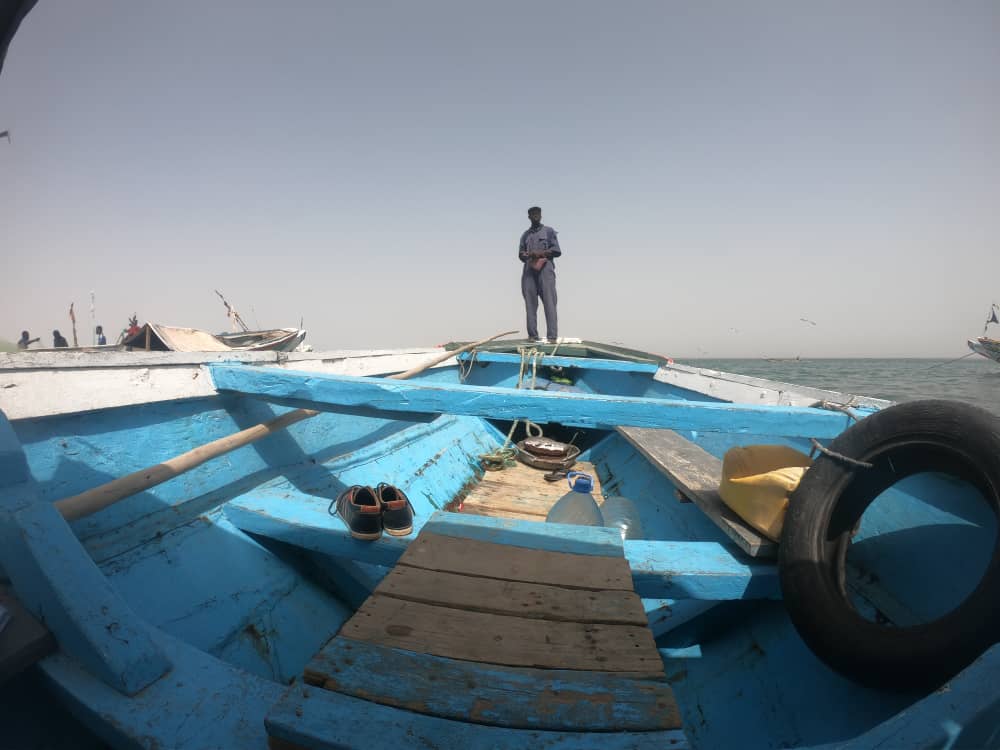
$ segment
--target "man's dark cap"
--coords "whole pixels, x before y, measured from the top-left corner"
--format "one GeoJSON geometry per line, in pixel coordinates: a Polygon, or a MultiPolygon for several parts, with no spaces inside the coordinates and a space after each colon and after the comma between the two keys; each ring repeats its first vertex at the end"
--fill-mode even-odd
{"type": "Polygon", "coordinates": [[[528,209],[528,213],[530,213],[536,211],[540,213],[541,213],[542,209],[537,206],[533,206],[528,209]]]}

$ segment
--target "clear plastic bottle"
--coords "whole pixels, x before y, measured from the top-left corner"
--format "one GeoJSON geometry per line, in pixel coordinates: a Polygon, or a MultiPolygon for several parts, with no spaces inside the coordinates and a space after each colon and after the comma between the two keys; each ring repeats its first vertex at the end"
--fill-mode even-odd
{"type": "Polygon", "coordinates": [[[602,514],[604,526],[619,529],[623,539],[644,539],[644,530],[641,523],[638,510],[633,501],[627,498],[618,496],[611,496],[605,498],[600,508],[602,514]]]}
{"type": "Polygon", "coordinates": [[[591,526],[605,526],[601,511],[592,494],[594,484],[591,476],[583,472],[571,471],[566,476],[570,491],[563,495],[550,510],[546,517],[546,522],[591,526]]]}

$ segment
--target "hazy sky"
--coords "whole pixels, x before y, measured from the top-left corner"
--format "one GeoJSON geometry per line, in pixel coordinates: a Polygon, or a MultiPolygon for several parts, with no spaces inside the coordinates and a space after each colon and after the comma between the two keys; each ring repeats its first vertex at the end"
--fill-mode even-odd
{"type": "Polygon", "coordinates": [[[14,340],[25,327],[50,346],[53,327],[69,336],[67,308],[75,300],[81,343],[89,343],[89,292],[96,293],[97,317],[113,339],[133,311],[143,320],[223,331],[228,323],[213,289],[222,289],[253,327],[305,326],[316,349],[429,345],[524,327],[516,244],[533,203],[558,232],[565,254],[557,263],[561,334],[617,342],[674,356],[961,356],[1000,292],[1000,2],[936,2],[301,2],[40,0],[12,42],[0,82],[0,130],[11,130],[11,143],[0,139],[0,337],[14,340]]]}

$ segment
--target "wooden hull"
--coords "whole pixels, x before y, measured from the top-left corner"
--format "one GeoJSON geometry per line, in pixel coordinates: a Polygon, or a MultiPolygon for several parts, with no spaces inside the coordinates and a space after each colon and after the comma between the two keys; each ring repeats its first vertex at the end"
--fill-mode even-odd
{"type": "MultiPolygon", "coordinates": [[[[181,363],[176,354],[148,355],[130,365],[66,366],[57,375],[64,381],[84,384],[97,373],[121,383],[173,373],[153,394],[137,386],[117,402],[67,397],[61,404],[15,398],[16,391],[41,394],[42,370],[0,369],[16,387],[0,390],[0,407],[14,418],[3,422],[0,562],[25,606],[43,616],[62,648],[39,665],[60,700],[114,747],[267,747],[269,735],[279,747],[406,747],[424,744],[511,747],[722,747],[931,746],[944,737],[941,720],[955,721],[973,743],[996,697],[987,680],[999,657],[991,650],[944,691],[926,695],[890,693],[857,686],[829,669],[805,648],[784,612],[774,561],[743,546],[697,502],[679,503],[676,491],[696,492],[639,434],[616,429],[630,423],[645,431],[668,428],[716,460],[733,444],[776,442],[809,451],[809,436],[834,436],[849,423],[844,413],[809,408],[836,395],[675,365],[607,360],[556,362],[575,390],[516,390],[520,361],[501,351],[468,367],[439,367],[405,383],[372,376],[405,370],[429,352],[302,357],[291,365],[260,366],[266,354],[244,355],[254,367],[211,366],[205,356],[181,363]],[[553,724],[514,727],[458,718],[468,686],[439,686],[418,711],[420,685],[392,679],[396,706],[345,692],[302,684],[305,671],[402,559],[418,535],[442,524],[492,526],[492,540],[533,551],[570,543],[581,535],[544,521],[546,484],[530,497],[524,488],[505,493],[503,471],[484,477],[477,457],[502,445],[512,418],[564,424],[607,495],[627,496],[638,504],[646,537],[618,543],[679,710],[681,732],[629,736],[636,714],[607,714],[599,727],[574,717],[583,697],[565,701],[561,722],[579,722],[571,738],[553,724]],[[51,503],[285,412],[290,406],[309,405],[321,414],[69,525],[51,503]],[[354,539],[329,507],[345,486],[391,482],[407,492],[415,511],[413,534],[365,542],[354,539]],[[473,494],[488,481],[489,493],[473,494]]],[[[946,596],[941,563],[975,555],[967,537],[941,535],[927,564],[882,571],[899,607],[946,596]]],[[[937,523],[977,520],[963,505],[947,513],[919,499],[926,484],[892,499],[875,526],[895,525],[898,538],[937,523]]],[[[503,669],[481,666],[493,686],[503,669]]],[[[871,586],[862,593],[877,603],[882,592],[871,586]]],[[[463,635],[472,647],[481,633],[473,629],[463,635]]],[[[882,615],[901,616],[882,600],[882,615]]],[[[862,401],[861,415],[881,404],[862,401]]],[[[488,709],[473,700],[469,714],[488,709]]]]}

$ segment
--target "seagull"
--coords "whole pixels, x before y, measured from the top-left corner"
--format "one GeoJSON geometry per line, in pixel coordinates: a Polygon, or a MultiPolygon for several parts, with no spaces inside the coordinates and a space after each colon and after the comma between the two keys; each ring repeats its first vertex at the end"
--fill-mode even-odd
{"type": "Polygon", "coordinates": [[[800,317],[799,321],[805,322],[816,327],[817,323],[811,320],[807,319],[803,317],[800,317]]]}

